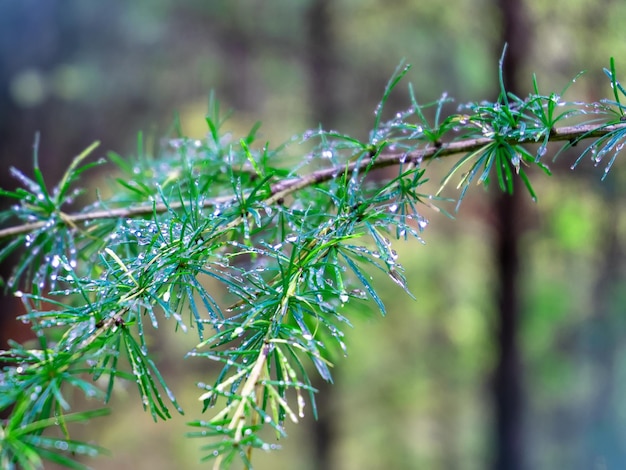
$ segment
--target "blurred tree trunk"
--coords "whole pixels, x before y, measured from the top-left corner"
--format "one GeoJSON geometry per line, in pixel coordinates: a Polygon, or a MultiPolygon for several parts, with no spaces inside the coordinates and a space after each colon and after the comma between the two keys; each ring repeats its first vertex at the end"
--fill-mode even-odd
{"type": "MultiPolygon", "coordinates": [[[[0,187],[7,189],[15,189],[15,181],[8,172],[8,167],[17,166],[28,173],[24,163],[30,164],[30,158],[36,121],[43,125],[44,117],[51,109],[45,102],[27,109],[19,106],[11,92],[13,82],[19,73],[27,69],[44,71],[54,63],[55,59],[67,51],[71,44],[63,41],[64,34],[58,27],[57,19],[63,6],[57,1],[50,1],[36,7],[30,2],[26,1],[18,5],[0,5],[0,87],[0,162],[5,170],[0,175],[0,187]],[[14,50],[20,50],[21,54],[15,54],[14,50]]],[[[0,293],[0,349],[7,349],[9,339],[23,341],[33,336],[28,326],[16,320],[16,316],[23,312],[22,304],[15,298],[3,290],[0,293]]],[[[10,276],[16,257],[12,256],[0,264],[0,277],[6,281],[10,276]]],[[[11,202],[5,197],[0,203],[0,210],[6,210],[11,202]]],[[[52,165],[51,161],[42,160],[42,166],[61,169],[62,165],[52,165]]]]}
{"type": "MultiPolygon", "coordinates": [[[[333,16],[331,10],[332,0],[311,0],[308,7],[305,20],[307,27],[306,59],[308,67],[309,85],[309,103],[313,122],[328,129],[336,124],[338,112],[334,75],[336,59],[335,42],[333,35],[333,16]]],[[[332,453],[334,442],[336,438],[335,411],[334,413],[335,392],[333,386],[318,376],[312,385],[319,391],[316,395],[318,419],[313,422],[312,435],[314,450],[314,459],[312,468],[319,470],[330,470],[336,467],[332,460],[332,453]]]]}
{"type": "MultiPolygon", "coordinates": [[[[45,100],[30,108],[19,106],[12,94],[12,82],[19,73],[28,69],[43,73],[47,72],[65,57],[70,57],[78,45],[72,27],[63,20],[66,8],[63,1],[51,0],[43,3],[25,0],[16,4],[9,2],[0,6],[0,163],[4,169],[0,176],[0,187],[4,189],[15,189],[15,181],[8,172],[9,167],[16,166],[28,174],[31,163],[32,148],[36,132],[42,131],[46,132],[47,150],[45,158],[40,158],[40,165],[48,182],[57,180],[71,156],[64,151],[82,138],[80,132],[67,132],[59,128],[59,105],[52,100],[45,100]]],[[[0,349],[7,349],[9,340],[23,342],[34,337],[29,325],[15,319],[25,311],[20,301],[2,288],[0,292],[0,349]]],[[[0,264],[0,277],[5,281],[10,277],[18,256],[12,254],[0,264]]],[[[0,210],[6,210],[11,202],[6,198],[0,202],[0,210]]],[[[0,419],[8,418],[11,408],[0,411],[0,419]]],[[[57,464],[47,463],[46,468],[50,470],[62,468],[57,464]]],[[[5,365],[0,361],[0,370],[5,365]]]]}
{"type": "MultiPolygon", "coordinates": [[[[523,431],[524,425],[523,375],[519,339],[519,329],[521,308],[519,291],[520,285],[519,248],[522,229],[520,222],[524,198],[523,188],[518,183],[512,195],[498,194],[493,202],[496,219],[494,257],[497,287],[497,299],[496,342],[497,360],[493,380],[495,431],[495,451],[494,470],[521,470],[525,468],[523,431]]],[[[507,90],[521,95],[521,87],[516,76],[530,47],[527,20],[522,0],[496,0],[501,18],[500,24],[502,29],[500,47],[506,43],[508,47],[503,66],[503,77],[507,90]]],[[[501,54],[500,48],[497,53],[501,54]]]]}
{"type": "MultiPolygon", "coordinates": [[[[4,171],[0,172],[0,187],[4,189],[14,189],[17,181],[10,176],[8,169],[14,165],[29,175],[32,165],[32,148],[36,132],[43,131],[46,151],[40,158],[40,165],[48,182],[56,181],[72,155],[64,151],[80,140],[80,134],[59,128],[59,105],[52,100],[45,100],[31,107],[20,106],[11,92],[14,79],[19,73],[29,69],[37,73],[46,73],[64,57],[71,56],[77,43],[67,22],[61,21],[65,7],[62,1],[52,0],[43,3],[26,0],[17,4],[9,2],[0,6],[0,163],[4,171]]],[[[34,337],[29,325],[17,320],[18,316],[26,312],[20,300],[2,288],[0,290],[0,349],[8,349],[10,339],[22,343],[34,337]]],[[[0,277],[6,282],[10,277],[14,266],[20,258],[18,254],[10,256],[0,263],[0,277]]],[[[6,210],[12,202],[5,197],[0,203],[0,210],[6,210]]],[[[11,412],[11,407],[0,412],[0,420],[8,417],[11,412]]],[[[58,464],[47,463],[45,468],[52,470],[61,468],[58,464]]],[[[0,360],[0,370],[5,365],[0,360]]]]}

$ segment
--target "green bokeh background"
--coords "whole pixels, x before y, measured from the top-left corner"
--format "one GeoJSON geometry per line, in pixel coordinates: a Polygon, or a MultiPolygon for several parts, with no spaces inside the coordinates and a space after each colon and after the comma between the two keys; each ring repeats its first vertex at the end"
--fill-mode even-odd
{"type": "MultiPolygon", "coordinates": [[[[237,1],[111,0],[104,2],[26,0],[0,3],[0,124],[2,165],[27,167],[35,132],[41,131],[40,161],[52,180],[66,161],[96,139],[102,141],[100,157],[108,150],[131,156],[136,132],[142,130],[154,141],[168,132],[177,115],[184,133],[201,138],[206,132],[204,119],[209,91],[214,90],[224,109],[235,110],[227,126],[237,136],[261,119],[263,138],[275,146],[318,124],[311,109],[316,98],[311,91],[310,45],[312,0],[237,1]]],[[[360,308],[345,312],[355,323],[347,338],[349,356],[337,358],[333,387],[323,390],[334,420],[332,455],[335,469],[485,469],[491,463],[494,438],[490,382],[495,360],[492,192],[475,187],[453,220],[427,210],[430,223],[422,245],[414,241],[396,244],[416,300],[411,299],[387,279],[377,279],[389,311],[386,318],[360,308]]],[[[601,170],[586,162],[573,172],[569,169],[576,155],[563,153],[551,166],[554,177],[534,173],[538,204],[528,199],[519,217],[524,227],[520,281],[522,308],[521,338],[525,397],[524,443],[530,469],[621,468],[626,465],[626,407],[620,399],[626,391],[625,239],[623,155],[603,183],[601,170]]],[[[414,66],[408,76],[421,102],[433,101],[446,91],[458,104],[497,96],[497,60],[502,48],[499,16],[492,0],[405,1],[338,0],[328,3],[328,22],[316,26],[327,28],[333,44],[331,48],[334,113],[324,125],[365,139],[386,81],[402,58],[414,66]]],[[[529,91],[533,71],[545,92],[561,90],[580,70],[589,70],[567,93],[570,100],[597,100],[612,95],[602,69],[615,56],[619,77],[626,77],[626,3],[618,1],[525,0],[530,23],[527,59],[519,75],[529,91]]],[[[154,423],[141,409],[133,386],[115,391],[112,416],[78,431],[113,450],[112,456],[92,462],[95,469],[209,469],[199,462],[201,441],[184,439],[185,422],[201,416],[195,381],[211,382],[212,366],[181,358],[195,343],[194,335],[174,335],[166,324],[152,339],[155,353],[187,413],[169,423],[154,423]]],[[[255,455],[256,469],[314,469],[315,452],[311,443],[311,417],[291,428],[280,452],[255,455]]],[[[390,113],[408,107],[404,85],[389,102],[390,113]]],[[[450,163],[440,162],[429,166],[432,191],[450,163]]],[[[0,180],[3,188],[12,185],[5,173],[0,180]]],[[[297,158],[297,146],[288,149],[297,158]]]]}

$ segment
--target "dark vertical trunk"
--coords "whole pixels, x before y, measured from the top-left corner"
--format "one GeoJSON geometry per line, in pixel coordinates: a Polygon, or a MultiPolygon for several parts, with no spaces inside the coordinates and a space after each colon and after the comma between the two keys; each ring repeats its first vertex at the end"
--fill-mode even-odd
{"type": "MultiPolygon", "coordinates": [[[[521,230],[519,222],[524,202],[521,185],[517,185],[513,194],[498,194],[494,202],[494,210],[497,220],[496,227],[494,257],[497,286],[497,327],[496,350],[498,354],[494,378],[495,453],[494,470],[520,470],[525,468],[524,455],[523,420],[524,415],[523,384],[523,374],[519,341],[520,306],[519,282],[519,253],[521,230]]],[[[529,48],[527,27],[523,2],[519,0],[497,0],[497,6],[501,15],[502,43],[508,43],[508,48],[503,67],[503,76],[506,88],[517,94],[521,93],[516,74],[524,60],[524,56],[529,48]]]]}
{"type": "MultiPolygon", "coordinates": [[[[16,181],[9,175],[8,168],[12,166],[18,166],[27,172],[28,159],[30,155],[34,138],[33,121],[42,119],[49,110],[45,103],[37,104],[32,110],[19,107],[11,93],[11,83],[19,73],[31,66],[45,72],[54,62],[63,47],[73,47],[73,43],[66,44],[57,23],[59,12],[65,7],[55,0],[42,5],[36,5],[32,2],[24,2],[19,5],[0,5],[0,163],[4,171],[0,175],[0,187],[4,189],[13,189],[16,181]]],[[[21,303],[3,288],[0,291],[0,349],[8,349],[8,339],[23,341],[33,336],[28,326],[16,320],[16,316],[23,311],[21,303]]],[[[5,281],[10,278],[13,267],[17,260],[17,256],[11,256],[0,263],[0,277],[5,281]]],[[[6,210],[11,202],[7,197],[0,201],[0,210],[6,210]]],[[[52,162],[42,161],[42,166],[53,167],[52,162]]]]}
{"type": "MultiPolygon", "coordinates": [[[[336,124],[337,112],[337,102],[334,91],[335,50],[332,25],[331,0],[311,0],[306,14],[307,34],[307,57],[309,72],[309,97],[312,119],[316,125],[320,124],[327,129],[336,124]]],[[[318,377],[314,385],[318,390],[317,398],[318,418],[313,425],[312,434],[314,450],[314,459],[313,468],[319,470],[331,470],[334,466],[332,460],[332,449],[336,431],[333,412],[334,392],[332,385],[318,377]]]]}
{"type": "Polygon", "coordinates": [[[498,355],[494,376],[495,438],[495,470],[520,470],[524,468],[523,459],[523,384],[518,333],[520,312],[519,293],[519,246],[520,230],[516,223],[515,214],[519,214],[522,205],[519,185],[513,195],[502,194],[497,196],[494,204],[496,216],[498,220],[495,251],[496,275],[498,279],[497,340],[496,348],[498,355]]]}
{"type": "MultiPolygon", "coordinates": [[[[55,49],[53,44],[41,46],[37,43],[53,43],[56,36],[49,17],[56,17],[56,2],[48,2],[45,6],[31,10],[31,15],[25,15],[29,5],[16,6],[4,5],[0,6],[0,162],[3,170],[0,174],[0,187],[4,189],[13,189],[15,185],[8,170],[11,166],[17,166],[24,158],[35,135],[25,136],[29,116],[16,103],[11,93],[11,83],[17,73],[34,63],[43,67],[46,65],[45,60],[50,54],[50,48],[55,49]],[[14,50],[21,50],[22,54],[15,54],[14,50]]],[[[29,327],[15,318],[24,311],[20,301],[0,286],[0,349],[9,349],[9,340],[22,342],[34,337],[29,327]]],[[[0,263],[0,276],[5,282],[10,278],[14,265],[20,258],[16,255],[11,255],[0,263]]],[[[12,202],[6,197],[0,200],[0,210],[6,210],[12,202]]],[[[0,410],[0,420],[8,418],[12,409],[0,410]]],[[[5,367],[6,363],[0,361],[0,371],[5,367]]]]}
{"type": "Polygon", "coordinates": [[[331,10],[332,1],[328,0],[311,0],[307,13],[307,27],[308,31],[307,54],[309,74],[310,106],[312,117],[316,124],[320,123],[327,128],[335,124],[338,111],[337,102],[334,91],[336,84],[334,79],[335,63],[335,42],[333,38],[333,20],[331,10]]]}

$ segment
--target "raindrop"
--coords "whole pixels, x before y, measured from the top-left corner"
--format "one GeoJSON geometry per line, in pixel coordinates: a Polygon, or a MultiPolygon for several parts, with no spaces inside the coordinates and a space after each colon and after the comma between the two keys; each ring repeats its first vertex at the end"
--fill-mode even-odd
{"type": "Polygon", "coordinates": [[[538,148],[537,153],[537,157],[540,158],[544,156],[546,154],[547,150],[547,146],[544,144],[543,144],[538,148]]]}
{"type": "Polygon", "coordinates": [[[592,157],[592,161],[594,162],[596,166],[599,164],[602,159],[602,152],[597,152],[597,150],[594,146],[591,151],[592,157]]]}
{"type": "Polygon", "coordinates": [[[56,441],[55,443],[55,447],[60,450],[64,451],[68,450],[69,446],[69,445],[67,442],[63,441],[56,441]]]}
{"type": "Polygon", "coordinates": [[[520,158],[519,154],[515,154],[511,159],[511,163],[516,169],[519,173],[520,158]]]}
{"type": "Polygon", "coordinates": [[[305,402],[303,397],[300,395],[298,395],[297,400],[299,408],[299,413],[298,413],[300,418],[304,418],[304,412],[303,410],[305,406],[305,402]]]}

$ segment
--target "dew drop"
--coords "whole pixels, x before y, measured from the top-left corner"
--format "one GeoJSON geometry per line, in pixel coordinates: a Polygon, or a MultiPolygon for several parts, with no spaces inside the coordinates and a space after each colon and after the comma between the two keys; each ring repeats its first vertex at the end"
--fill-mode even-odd
{"type": "Polygon", "coordinates": [[[299,408],[299,412],[298,414],[300,418],[304,418],[304,412],[303,410],[305,406],[305,402],[303,397],[300,395],[299,394],[297,400],[299,408]]]}
{"type": "Polygon", "coordinates": [[[57,449],[64,451],[68,450],[69,446],[67,442],[63,441],[56,441],[54,445],[57,449]]]}
{"type": "Polygon", "coordinates": [[[537,157],[539,158],[543,157],[546,153],[547,152],[547,148],[545,144],[543,144],[538,148],[537,153],[537,157]]]}

